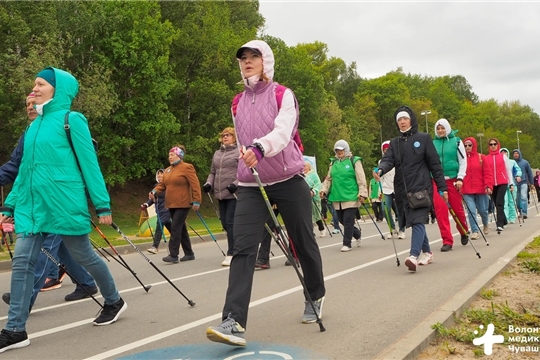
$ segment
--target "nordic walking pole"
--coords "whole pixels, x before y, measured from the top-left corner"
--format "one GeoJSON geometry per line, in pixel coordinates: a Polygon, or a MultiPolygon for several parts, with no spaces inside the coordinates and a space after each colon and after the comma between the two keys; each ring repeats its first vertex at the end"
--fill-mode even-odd
{"type": "MultiPolygon", "coordinates": [[[[116,258],[114,255],[107,251],[107,249],[103,248],[103,247],[96,243],[91,239],[90,240],[92,244],[96,249],[96,251],[99,247],[100,255],[102,251],[103,252],[110,256],[112,258],[117,262],[123,267],[130,271],[126,265],[116,258]]],[[[109,262],[111,261],[107,259],[109,262]]]]}
{"type": "Polygon", "coordinates": [[[367,213],[371,219],[373,223],[377,229],[381,236],[382,240],[385,240],[385,238],[380,229],[376,223],[373,217],[369,211],[365,203],[363,201],[362,204],[367,213]]]}
{"type": "MultiPolygon", "coordinates": [[[[311,306],[317,319],[316,321],[319,325],[321,333],[327,330],[324,327],[321,319],[318,313],[314,303],[307,289],[304,278],[300,272],[295,260],[286,247],[285,248],[274,234],[274,239],[289,261],[293,267],[300,281],[304,291],[304,294],[311,306]]],[[[256,180],[260,190],[263,198],[266,204],[276,228],[278,230],[278,234],[282,239],[282,243],[284,240],[284,231],[280,225],[274,213],[267,194],[263,186],[258,173],[254,166],[251,170],[256,180]]]]}
{"type": "MultiPolygon", "coordinates": [[[[149,214],[146,208],[145,210],[141,210],[145,213],[146,217],[146,220],[152,239],[154,239],[154,235],[152,229],[149,219],[149,214]]],[[[157,216],[158,216],[157,212],[156,215],[157,216]]]]}
{"type": "Polygon", "coordinates": [[[162,237],[165,244],[167,241],[167,239],[164,231],[164,227],[159,215],[160,214],[157,214],[157,218],[158,224],[160,228],[162,233],[162,237]]]}
{"type": "Polygon", "coordinates": [[[4,225],[11,225],[11,231],[13,231],[13,225],[11,224],[3,224],[2,223],[1,228],[2,237],[7,248],[10,256],[11,260],[13,259],[13,255],[9,245],[8,244],[8,238],[6,237],[6,233],[4,229],[9,229],[9,227],[5,227],[4,225]]]}
{"type": "Polygon", "coordinates": [[[480,228],[476,218],[476,214],[473,214],[463,196],[464,195],[460,193],[461,196],[464,204],[468,211],[468,212],[475,223],[481,234],[487,246],[489,246],[490,245],[487,239],[486,238],[484,233],[480,228]]]}
{"type": "Polygon", "coordinates": [[[188,302],[189,306],[195,306],[195,303],[191,300],[186,297],[174,284],[146,255],[142,252],[140,250],[125,234],[119,229],[117,225],[113,222],[111,225],[138,253],[155,269],[158,273],[168,281],[170,285],[174,287],[188,302]]]}
{"type": "Polygon", "coordinates": [[[393,233],[393,229],[391,225],[390,218],[390,216],[388,212],[388,208],[387,208],[385,199],[383,193],[383,204],[385,212],[385,217],[388,225],[390,229],[390,232],[395,253],[396,257],[396,261],[398,268],[400,265],[400,261],[398,257],[397,250],[395,244],[394,235],[391,233],[393,233]]]}
{"type": "Polygon", "coordinates": [[[111,248],[115,254],[122,262],[125,266],[124,266],[127,270],[131,272],[132,274],[140,284],[147,293],[152,286],[153,285],[144,285],[140,279],[118,252],[112,245],[103,233],[91,219],[91,222],[93,226],[100,235],[107,243],[111,248]]]}
{"type": "Polygon", "coordinates": [[[216,238],[210,230],[199,211],[195,211],[201,221],[205,227],[216,244],[224,256],[226,256],[225,254],[219,245],[216,238]]]}
{"type": "Polygon", "coordinates": [[[93,247],[101,256],[103,258],[109,262],[111,262],[110,261],[106,255],[101,251],[96,243],[91,239],[90,240],[91,244],[93,247]]]}
{"type": "MultiPolygon", "coordinates": [[[[540,215],[539,211],[536,197],[533,194],[533,199],[537,213],[537,216],[540,215]]],[[[530,185],[531,192],[537,196],[539,196],[538,195],[535,188],[534,189],[534,185],[530,185]]]]}
{"type": "Polygon", "coordinates": [[[204,238],[202,238],[202,236],[190,225],[187,221],[185,222],[192,231],[204,242],[205,242],[204,238]]]}
{"type": "Polygon", "coordinates": [[[65,271],[65,272],[71,279],[73,281],[87,293],[102,309],[104,309],[103,305],[90,293],[86,287],[82,286],[78,280],[70,274],[66,267],[58,262],[49,252],[42,247],[41,252],[47,256],[54,264],[60,268],[65,271]]]}
{"type": "MultiPolygon", "coordinates": [[[[450,205],[449,202],[443,199],[445,202],[449,210],[449,211],[453,218],[456,223],[461,230],[466,234],[468,233],[465,229],[463,225],[459,219],[450,205]]],[[[472,242],[473,241],[468,241],[475,251],[478,258],[481,258],[481,256],[479,252],[477,250],[472,242]]]]}
{"type": "Polygon", "coordinates": [[[220,217],[220,216],[214,202],[213,201],[212,197],[209,192],[207,194],[209,198],[211,203],[212,203],[212,206],[219,220],[221,220],[220,217]]]}
{"type": "Polygon", "coordinates": [[[522,227],[522,220],[521,215],[517,206],[514,195],[513,196],[513,191],[510,191],[510,192],[512,199],[513,204],[516,211],[517,216],[520,227],[522,227]]]}
{"type": "Polygon", "coordinates": [[[326,222],[322,216],[323,215],[322,212],[319,208],[317,204],[317,203],[313,197],[312,196],[312,201],[315,206],[317,211],[321,214],[321,218],[327,230],[331,238],[332,236],[332,232],[330,231],[328,226],[326,222]]]}

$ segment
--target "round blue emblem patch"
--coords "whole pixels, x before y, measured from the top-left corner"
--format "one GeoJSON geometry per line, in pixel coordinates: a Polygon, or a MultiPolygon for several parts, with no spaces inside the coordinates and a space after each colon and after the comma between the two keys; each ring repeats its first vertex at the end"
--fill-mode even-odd
{"type": "Polygon", "coordinates": [[[419,148],[420,147],[420,143],[417,141],[415,141],[413,145],[415,148],[419,148]]]}

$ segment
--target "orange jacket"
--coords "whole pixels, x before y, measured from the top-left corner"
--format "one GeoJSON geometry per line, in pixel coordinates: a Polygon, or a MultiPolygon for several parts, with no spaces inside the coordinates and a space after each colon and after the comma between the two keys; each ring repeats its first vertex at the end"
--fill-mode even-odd
{"type": "Polygon", "coordinates": [[[173,208],[190,208],[193,202],[201,203],[201,192],[200,183],[195,171],[193,165],[182,161],[165,169],[163,181],[157,185],[153,190],[157,193],[165,192],[165,207],[170,209],[173,208]]]}

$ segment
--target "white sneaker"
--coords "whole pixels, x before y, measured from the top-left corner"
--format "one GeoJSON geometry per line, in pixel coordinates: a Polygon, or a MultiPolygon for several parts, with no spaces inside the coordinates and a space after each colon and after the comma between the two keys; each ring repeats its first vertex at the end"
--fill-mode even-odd
{"type": "Polygon", "coordinates": [[[223,266],[230,266],[231,260],[232,260],[232,256],[228,255],[227,255],[224,260],[221,264],[223,266]]]}
{"type": "Polygon", "coordinates": [[[413,256],[409,256],[405,261],[405,265],[406,265],[409,271],[415,272],[417,267],[418,261],[417,263],[417,258],[413,256]]]}
{"type": "Polygon", "coordinates": [[[357,239],[356,240],[356,246],[359,247],[361,246],[362,240],[361,238],[357,239]]]}
{"type": "Polygon", "coordinates": [[[405,239],[406,237],[405,232],[401,231],[400,231],[398,235],[398,239],[405,239]]]}
{"type": "Polygon", "coordinates": [[[388,239],[392,239],[393,237],[391,232],[385,237],[388,239]]]}
{"type": "Polygon", "coordinates": [[[332,234],[339,234],[340,232],[340,230],[338,229],[334,229],[333,231],[332,229],[332,234]]]}
{"type": "Polygon", "coordinates": [[[470,240],[477,240],[479,237],[479,233],[477,232],[473,232],[470,236],[470,240]]]}
{"type": "Polygon", "coordinates": [[[352,250],[351,247],[345,246],[343,246],[340,251],[343,252],[348,252],[352,250]]]}
{"type": "Polygon", "coordinates": [[[154,247],[150,247],[152,248],[147,249],[148,252],[152,254],[154,254],[158,253],[158,249],[154,247]]]}
{"type": "Polygon", "coordinates": [[[326,236],[326,229],[324,229],[320,231],[319,234],[319,235],[321,238],[326,236]]]}
{"type": "Polygon", "coordinates": [[[433,252],[422,252],[417,260],[418,265],[426,265],[430,264],[433,260],[433,252]]]}

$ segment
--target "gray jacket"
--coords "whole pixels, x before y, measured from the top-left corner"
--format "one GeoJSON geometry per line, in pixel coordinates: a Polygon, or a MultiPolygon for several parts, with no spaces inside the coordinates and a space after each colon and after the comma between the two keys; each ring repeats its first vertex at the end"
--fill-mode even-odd
{"type": "Polygon", "coordinates": [[[238,185],[237,174],[238,162],[239,154],[237,144],[231,145],[221,145],[219,149],[214,153],[210,172],[206,182],[212,186],[215,198],[219,200],[234,199],[234,195],[227,190],[227,186],[231,184],[238,185]]]}

